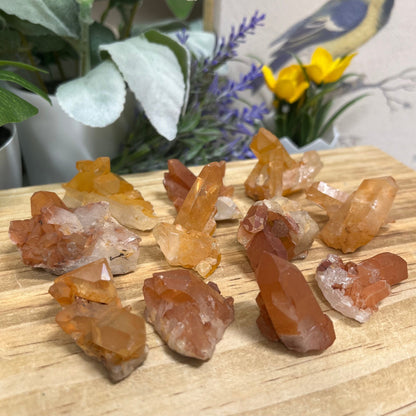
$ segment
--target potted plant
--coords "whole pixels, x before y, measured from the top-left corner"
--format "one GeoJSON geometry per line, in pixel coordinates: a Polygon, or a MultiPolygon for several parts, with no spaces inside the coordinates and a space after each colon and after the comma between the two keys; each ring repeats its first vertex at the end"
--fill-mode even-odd
{"type": "MultiPolygon", "coordinates": [[[[15,123],[21,122],[35,115],[38,111],[36,107],[14,94],[0,84],[0,189],[18,187],[22,185],[22,169],[19,143],[15,123]]],[[[9,70],[11,68],[18,68],[31,71],[39,71],[36,67],[17,62],[0,60],[0,81],[3,83],[13,83],[18,85],[23,88],[27,89],[49,101],[47,94],[21,76],[9,70]]]]}
{"type": "Polygon", "coordinates": [[[333,59],[329,52],[319,46],[313,53],[310,64],[305,65],[296,56],[297,64],[290,65],[280,70],[276,78],[269,67],[263,66],[262,71],[267,86],[273,94],[274,98],[273,104],[274,108],[273,120],[268,127],[280,140],[290,153],[299,153],[309,150],[321,150],[336,145],[337,132],[334,127],[334,134],[329,141],[324,138],[329,133],[335,121],[346,109],[365,96],[364,94],[354,98],[344,104],[336,110],[332,111],[334,99],[345,90],[347,79],[355,75],[343,73],[356,54],[352,54],[342,58],[333,59]]]}
{"type": "MultiPolygon", "coordinates": [[[[52,123],[48,120],[46,127],[39,124],[34,128],[30,128],[31,139],[21,137],[25,158],[25,144],[34,145],[34,135],[38,134],[44,142],[37,147],[36,157],[40,164],[35,170],[39,175],[48,165],[60,170],[55,176],[47,172],[31,183],[36,183],[68,180],[75,172],[75,161],[82,158],[94,158],[101,155],[115,156],[124,132],[127,132],[126,121],[121,116],[126,106],[127,90],[131,91],[156,130],[170,141],[176,137],[177,125],[181,112],[186,105],[190,58],[187,50],[175,38],[154,29],[139,30],[133,27],[134,16],[142,1],[138,0],[109,0],[103,14],[94,20],[93,13],[94,0],[67,0],[61,3],[54,0],[0,0],[0,16],[5,26],[2,33],[4,40],[0,46],[1,56],[10,56],[17,52],[18,56],[49,70],[50,77],[38,77],[39,84],[55,95],[52,99],[54,108],[60,108],[63,114],[78,123],[69,127],[63,126],[62,114],[58,126],[58,131],[52,133],[52,138],[44,138],[52,123]],[[110,10],[118,10],[120,19],[117,29],[108,25],[106,19],[110,10]],[[84,125],[93,136],[92,142],[87,140],[84,125]],[[104,130],[108,125],[111,131],[107,136],[104,130]],[[115,138],[115,143],[109,144],[110,138],[115,138]]],[[[191,11],[193,3],[185,0],[165,0],[178,17],[183,18],[191,11]]],[[[33,156],[35,148],[31,146],[26,153],[33,156]]],[[[40,106],[40,114],[47,110],[40,106]]],[[[30,163],[26,162],[28,170],[32,169],[30,163]]]]}

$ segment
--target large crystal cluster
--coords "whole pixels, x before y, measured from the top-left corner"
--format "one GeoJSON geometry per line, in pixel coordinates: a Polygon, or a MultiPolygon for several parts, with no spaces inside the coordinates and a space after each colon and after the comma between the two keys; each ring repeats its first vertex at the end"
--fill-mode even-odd
{"type": "Polygon", "coordinates": [[[173,224],[161,222],[152,230],[156,240],[169,264],[193,269],[198,272],[201,276],[205,277],[212,273],[219,263],[221,257],[217,241],[212,236],[216,228],[216,222],[214,218],[216,211],[216,203],[221,189],[225,166],[225,162],[212,162],[204,167],[195,181],[182,204],[173,224]]]}
{"type": "Polygon", "coordinates": [[[313,184],[307,191],[307,198],[324,208],[327,212],[329,219],[320,232],[320,237],[324,243],[333,248],[341,250],[345,253],[353,252],[373,239],[378,233],[381,226],[385,223],[398,189],[396,182],[392,177],[381,177],[363,180],[357,190],[350,195],[331,187],[325,183],[319,182],[313,184]]]}
{"type": "Polygon", "coordinates": [[[323,294],[332,307],[346,316],[354,319],[361,323],[367,321],[374,312],[378,310],[378,303],[390,294],[390,287],[400,282],[408,277],[407,262],[396,254],[385,252],[358,263],[350,262],[344,263],[339,256],[331,254],[318,266],[316,273],[316,279],[323,294]]]}
{"type": "Polygon", "coordinates": [[[63,185],[66,191],[64,198],[64,202],[69,206],[73,208],[93,202],[104,201],[108,202],[110,205],[111,214],[122,224],[128,227],[141,230],[147,230],[152,229],[158,220],[154,212],[152,204],[144,199],[140,192],[135,189],[131,184],[121,177],[111,172],[110,159],[107,157],[101,157],[93,161],[86,160],[77,162],[76,167],[79,172],[73,179],[63,185]]]}
{"type": "Polygon", "coordinates": [[[144,281],[143,291],[146,308],[145,312],[147,320],[152,323],[160,336],[168,345],[171,349],[183,355],[203,360],[207,360],[212,357],[216,345],[221,339],[226,329],[234,319],[233,298],[229,297],[225,298],[221,295],[217,286],[212,282],[206,283],[190,270],[178,269],[153,274],[153,277],[144,281]]]}
{"type": "Polygon", "coordinates": [[[287,195],[300,190],[305,189],[311,185],[314,179],[323,166],[320,160],[318,153],[314,151],[306,152],[300,162],[294,161],[290,156],[278,139],[278,138],[265,128],[260,128],[258,132],[253,138],[250,147],[253,152],[258,159],[257,163],[244,183],[246,194],[254,200],[270,199],[276,196],[287,195]]]}
{"type": "MultiPolygon", "coordinates": [[[[170,159],[168,162],[168,172],[165,173],[163,183],[169,197],[178,212],[189,191],[198,177],[177,159],[170,159]]],[[[218,221],[238,218],[242,215],[232,198],[234,190],[232,186],[226,186],[222,185],[220,191],[216,204],[217,211],[214,218],[218,221]]],[[[225,163],[221,163],[224,167],[224,174],[225,172],[225,163]]]]}
{"type": "Polygon", "coordinates": [[[255,273],[260,292],[256,300],[260,310],[260,315],[257,320],[257,325],[264,336],[273,341],[281,341],[288,349],[303,353],[310,351],[322,351],[328,348],[335,341],[335,333],[332,321],[320,308],[310,288],[300,270],[293,264],[271,253],[264,252],[255,273]]]}
{"type": "Polygon", "coordinates": [[[53,192],[40,191],[33,194],[31,198],[31,208],[32,218],[24,220],[15,220],[10,223],[9,231],[10,237],[20,250],[24,264],[34,267],[43,268],[55,274],[61,274],[101,258],[106,258],[109,262],[113,274],[123,274],[135,270],[137,266],[140,238],[135,234],[115,221],[111,215],[108,202],[92,203],[72,210],[66,207],[60,198],[53,192]]]}
{"type": "Polygon", "coordinates": [[[145,360],[147,353],[145,323],[143,318],[132,313],[129,308],[123,308],[117,294],[113,281],[113,277],[107,261],[105,259],[101,259],[58,277],[48,291],[63,307],[56,316],[56,321],[64,331],[70,335],[81,349],[88,355],[103,363],[109,373],[111,379],[116,382],[126,377],[145,360]]]}
{"type": "Polygon", "coordinates": [[[238,232],[238,240],[245,248],[252,267],[255,271],[257,267],[263,251],[273,253],[287,260],[306,257],[308,250],[312,244],[315,237],[319,231],[319,227],[306,211],[296,202],[284,197],[276,197],[269,200],[258,201],[251,206],[245,217],[241,222],[238,232]]]}

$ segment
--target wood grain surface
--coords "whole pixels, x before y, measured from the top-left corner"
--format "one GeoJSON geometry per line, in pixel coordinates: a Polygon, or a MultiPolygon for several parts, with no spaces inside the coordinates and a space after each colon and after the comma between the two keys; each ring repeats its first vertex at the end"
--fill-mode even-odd
{"type": "MultiPolygon", "coordinates": [[[[11,415],[208,415],[416,415],[416,173],[374,147],[355,147],[321,152],[324,167],[318,178],[346,191],[353,191],[364,178],[392,175],[400,187],[390,215],[390,221],[368,245],[349,255],[341,256],[347,260],[360,260],[384,251],[390,251],[403,257],[409,265],[409,279],[394,287],[391,296],[383,301],[378,312],[365,324],[359,324],[332,310],[321,294],[314,279],[314,271],[320,260],[333,251],[316,239],[307,259],[294,262],[302,270],[322,308],[333,320],[337,338],[334,344],[323,353],[301,355],[290,352],[279,343],[269,342],[260,334],[255,322],[258,312],[255,302],[258,288],[243,249],[235,239],[239,221],[230,221],[219,224],[216,233],[222,253],[221,265],[209,279],[215,281],[225,296],[233,296],[235,301],[235,320],[219,343],[211,360],[203,363],[183,357],[168,350],[151,326],[147,324],[149,354],[145,363],[119,384],[113,384],[100,364],[86,357],[71,339],[57,325],[54,318],[60,307],[47,292],[55,277],[45,272],[24,266],[17,250],[7,237],[10,220],[27,218],[30,214],[29,200],[32,193],[40,189],[56,191],[61,197],[64,192],[59,184],[0,191],[0,415],[11,415]]],[[[150,232],[140,232],[142,246],[138,271],[116,278],[115,282],[124,305],[130,305],[134,313],[143,314],[144,306],[142,291],[143,280],[154,272],[169,268],[150,232]]],[[[162,183],[163,171],[125,177],[152,203],[161,220],[172,221],[175,212],[165,193],[162,183]]],[[[251,160],[227,164],[225,184],[235,186],[235,200],[244,214],[253,202],[244,195],[243,183],[255,162],[251,160]]],[[[292,197],[299,200],[320,225],[327,219],[324,212],[305,199],[302,193],[292,197]]]]}

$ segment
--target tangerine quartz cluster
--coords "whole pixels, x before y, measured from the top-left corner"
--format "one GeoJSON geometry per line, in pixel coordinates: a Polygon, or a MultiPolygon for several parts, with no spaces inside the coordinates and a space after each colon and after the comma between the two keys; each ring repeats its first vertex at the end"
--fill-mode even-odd
{"type": "Polygon", "coordinates": [[[307,198],[319,205],[327,211],[329,219],[320,232],[320,237],[324,243],[330,247],[341,250],[345,253],[353,252],[373,239],[378,233],[381,226],[386,222],[388,214],[392,206],[398,187],[393,177],[380,177],[363,180],[357,190],[350,195],[331,187],[327,184],[322,182],[315,182],[306,192],[307,198]]]}
{"type": "Polygon", "coordinates": [[[204,167],[190,189],[179,211],[173,224],[162,222],[156,225],[153,231],[156,241],[170,265],[194,269],[204,278],[213,272],[218,265],[221,257],[218,244],[212,235],[217,227],[214,217],[216,212],[216,203],[221,190],[225,167],[225,162],[212,162],[204,167]]]}
{"type": "Polygon", "coordinates": [[[332,254],[320,263],[316,271],[316,279],[323,294],[333,308],[341,313],[362,323],[368,320],[373,313],[378,310],[378,303],[390,294],[390,287],[408,278],[407,262],[396,254],[385,252],[365,260],[357,264],[353,262],[344,263],[340,257],[332,254]]]}
{"type": "MultiPolygon", "coordinates": [[[[163,184],[167,192],[168,197],[172,202],[178,212],[196,179],[198,177],[177,159],[170,159],[168,162],[168,171],[164,175],[163,184]]],[[[219,196],[216,203],[216,207],[217,211],[214,218],[218,221],[238,218],[242,215],[232,198],[234,191],[233,186],[223,186],[221,187],[219,196]]]]}
{"type": "Polygon", "coordinates": [[[56,321],[63,330],[72,337],[79,347],[88,355],[103,363],[109,373],[110,378],[116,382],[125,378],[145,360],[147,353],[145,323],[143,318],[132,313],[128,307],[123,308],[114,285],[113,278],[108,262],[104,259],[100,259],[73,271],[58,277],[48,291],[63,307],[56,316],[56,321]]]}
{"type": "Polygon", "coordinates": [[[308,250],[311,246],[315,237],[319,231],[319,227],[306,211],[302,210],[300,204],[285,197],[276,197],[269,200],[258,201],[253,204],[240,224],[237,237],[239,242],[244,246],[251,265],[254,271],[257,268],[262,252],[265,251],[275,254],[287,260],[298,258],[305,258],[308,250]]]}
{"type": "Polygon", "coordinates": [[[55,274],[62,274],[101,258],[107,258],[113,274],[122,274],[135,270],[137,266],[140,238],[135,234],[115,221],[111,216],[108,202],[102,202],[92,203],[72,210],[66,207],[62,200],[54,192],[40,191],[33,194],[31,198],[31,207],[32,219],[11,221],[9,229],[10,238],[19,248],[24,263],[33,267],[43,268],[55,274]]]}
{"type": "Polygon", "coordinates": [[[212,282],[206,283],[190,270],[178,269],[153,274],[152,278],[144,279],[143,291],[146,307],[145,312],[147,320],[154,325],[157,332],[170,348],[180,354],[206,361],[212,357],[217,343],[221,340],[226,329],[234,319],[233,297],[223,298],[216,284],[212,282]]]}
{"type": "Polygon", "coordinates": [[[305,152],[300,162],[293,160],[278,139],[278,138],[265,128],[260,128],[258,132],[253,138],[250,147],[253,152],[258,159],[257,163],[249,175],[244,184],[247,196],[255,200],[271,199],[276,196],[284,196],[309,187],[323,166],[318,153],[314,151],[305,152]]]}
{"type": "Polygon", "coordinates": [[[135,190],[133,186],[121,177],[111,172],[110,159],[107,157],[100,157],[94,161],[86,160],[77,162],[76,167],[79,172],[73,179],[63,185],[66,191],[64,198],[64,202],[71,207],[76,207],[93,202],[104,201],[109,202],[111,214],[124,226],[140,230],[148,230],[153,228],[158,221],[153,209],[152,204],[144,199],[139,191],[135,190]]]}
{"type": "Polygon", "coordinates": [[[256,299],[260,312],[257,322],[258,327],[265,337],[273,341],[281,341],[288,349],[303,353],[310,351],[322,351],[328,348],[335,340],[335,333],[332,321],[327,315],[323,313],[301,271],[293,264],[269,252],[264,252],[255,273],[260,292],[256,299]]]}

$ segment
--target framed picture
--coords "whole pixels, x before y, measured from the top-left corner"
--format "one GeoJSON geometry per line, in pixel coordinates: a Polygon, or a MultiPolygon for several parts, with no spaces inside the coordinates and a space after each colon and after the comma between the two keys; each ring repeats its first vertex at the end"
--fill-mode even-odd
{"type": "MultiPolygon", "coordinates": [[[[409,166],[416,169],[416,146],[414,137],[416,111],[416,29],[414,18],[416,14],[416,3],[390,0],[317,0],[313,2],[306,0],[259,0],[255,2],[244,0],[205,0],[205,27],[213,30],[220,36],[228,36],[233,25],[237,29],[244,18],[248,19],[257,11],[265,14],[264,24],[239,47],[239,58],[244,57],[244,62],[229,67],[230,76],[237,78],[242,66],[252,62],[269,65],[274,64],[280,48],[289,44],[303,62],[309,62],[312,51],[320,44],[327,46],[330,51],[358,52],[347,71],[361,76],[355,92],[369,94],[345,112],[335,123],[341,135],[340,146],[375,145],[409,166]],[[311,30],[301,30],[302,25],[325,25],[326,32],[311,41],[311,30]],[[352,51],[342,47],[342,42],[355,46],[352,51]],[[300,38],[293,41],[295,34],[300,38]],[[332,38],[327,34],[332,31],[332,38]]],[[[263,100],[271,105],[272,95],[265,87],[251,95],[250,100],[263,100]]],[[[350,98],[346,92],[333,107],[340,106],[350,98]]],[[[294,63],[289,59],[282,64],[294,63]]]]}

